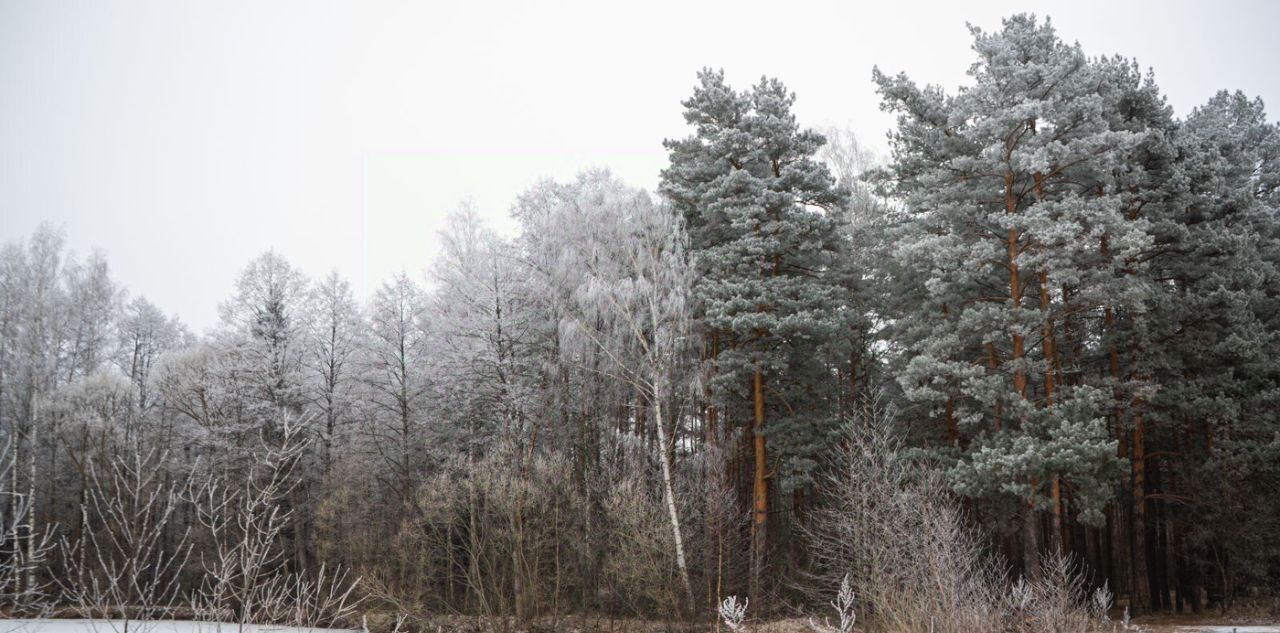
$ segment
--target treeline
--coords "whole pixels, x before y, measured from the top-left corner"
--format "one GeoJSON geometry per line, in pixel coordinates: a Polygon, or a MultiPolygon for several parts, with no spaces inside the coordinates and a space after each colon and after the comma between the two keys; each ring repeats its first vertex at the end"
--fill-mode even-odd
{"type": "MultiPolygon", "coordinates": [[[[802,129],[791,111],[795,96],[773,78],[740,92],[705,70],[684,107],[692,135],[665,143],[671,157],[655,197],[600,170],[530,188],[512,207],[521,235],[501,239],[465,208],[451,216],[425,280],[399,274],[362,302],[338,274],[311,281],[273,252],[245,267],[214,331],[198,338],[143,298],[128,299],[99,254],[78,261],[50,227],[0,251],[0,421],[5,447],[0,582],[11,613],[57,604],[95,616],[113,608],[193,609],[200,617],[316,624],[350,615],[348,588],[394,612],[533,617],[577,612],[658,617],[709,615],[726,595],[749,596],[753,614],[770,615],[825,601],[846,572],[868,589],[896,569],[862,540],[891,538],[892,531],[848,517],[931,516],[903,500],[959,499],[965,516],[937,530],[955,537],[972,521],[1000,573],[1039,580],[1043,561],[1072,556],[1089,586],[1110,586],[1135,612],[1194,608],[1280,587],[1280,270],[1280,131],[1256,100],[1224,91],[1184,119],[1175,118],[1151,76],[1123,57],[1090,58],[1033,17],[1015,16],[992,34],[975,29],[971,83],[956,94],[875,71],[884,108],[899,114],[888,161],[875,161],[850,135],[802,129]],[[847,470],[851,427],[889,427],[897,461],[847,470]],[[902,484],[861,495],[852,471],[902,484]],[[135,587],[109,595],[84,588],[135,587]]],[[[883,587],[858,594],[902,599],[883,587]]]]}

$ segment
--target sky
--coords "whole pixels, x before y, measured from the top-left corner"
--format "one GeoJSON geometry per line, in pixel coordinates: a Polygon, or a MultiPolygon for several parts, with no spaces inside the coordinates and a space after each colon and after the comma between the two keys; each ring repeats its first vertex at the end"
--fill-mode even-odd
{"type": "Polygon", "coordinates": [[[973,59],[966,23],[998,30],[1001,18],[1022,10],[1050,16],[1063,39],[1080,42],[1089,55],[1124,54],[1151,68],[1174,110],[1182,116],[1221,89],[1240,89],[1280,110],[1279,1],[880,2],[529,2],[0,0],[0,242],[22,239],[46,221],[62,228],[77,254],[103,249],[119,282],[201,332],[217,324],[217,309],[250,259],[271,248],[315,279],[337,269],[364,298],[398,271],[420,277],[433,258],[445,217],[469,199],[500,233],[516,232],[508,210],[521,192],[545,178],[569,179],[584,168],[607,167],[632,185],[654,190],[667,157],[661,141],[690,134],[680,114],[701,67],[723,68],[730,82],[743,90],[764,75],[780,77],[797,95],[795,110],[802,125],[850,127],[870,146],[882,149],[893,118],[882,112],[870,77],[873,66],[955,90],[973,59]]]}

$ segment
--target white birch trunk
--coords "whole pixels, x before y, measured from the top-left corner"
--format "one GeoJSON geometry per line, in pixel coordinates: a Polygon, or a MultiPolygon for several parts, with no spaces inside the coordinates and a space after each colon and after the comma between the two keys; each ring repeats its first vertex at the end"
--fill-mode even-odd
{"type": "Polygon", "coordinates": [[[659,453],[664,489],[664,494],[674,539],[677,564],[685,593],[687,604],[691,607],[693,603],[692,591],[685,557],[680,522],[674,496],[670,459],[662,411],[662,400],[661,377],[655,374],[653,408],[659,443],[659,453]]]}

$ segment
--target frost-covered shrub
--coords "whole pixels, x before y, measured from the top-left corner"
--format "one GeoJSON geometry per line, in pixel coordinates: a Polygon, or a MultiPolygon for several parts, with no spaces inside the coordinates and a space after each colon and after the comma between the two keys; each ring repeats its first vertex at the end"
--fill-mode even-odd
{"type": "Polygon", "coordinates": [[[999,560],[987,552],[981,534],[972,526],[947,486],[940,469],[916,459],[895,434],[893,412],[871,408],[849,427],[845,440],[829,459],[822,486],[830,502],[815,513],[805,530],[815,567],[804,588],[815,598],[831,595],[832,588],[847,584],[850,593],[857,592],[863,613],[881,630],[891,633],[930,631],[936,633],[1057,633],[1092,631],[1104,623],[1096,602],[1110,597],[1096,596],[1092,610],[1081,579],[1067,559],[1050,557],[1039,580],[1010,583],[999,560]]]}

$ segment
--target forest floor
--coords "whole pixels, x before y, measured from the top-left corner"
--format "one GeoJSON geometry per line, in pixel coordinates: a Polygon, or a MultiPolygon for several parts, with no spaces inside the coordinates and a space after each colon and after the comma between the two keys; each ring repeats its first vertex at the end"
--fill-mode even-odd
{"type": "MultiPolygon", "coordinates": [[[[237,624],[175,620],[155,620],[144,623],[137,621],[129,621],[127,630],[125,621],[115,620],[98,620],[50,618],[46,619],[0,619],[0,633],[127,633],[160,633],[241,633],[237,624]]],[[[342,629],[300,628],[269,625],[246,625],[242,633],[349,633],[342,629]]]]}
{"type": "MultiPolygon", "coordinates": [[[[503,627],[492,621],[478,621],[474,618],[443,618],[425,628],[443,633],[692,633],[715,630],[714,626],[707,623],[678,623],[621,619],[615,620],[588,618],[566,617],[554,621],[536,622],[526,627],[503,627]]],[[[1133,633],[1280,633],[1280,623],[1266,624],[1255,621],[1224,622],[1221,618],[1190,616],[1156,616],[1136,619],[1128,630],[1133,633]]],[[[61,619],[26,620],[14,619],[0,619],[0,633],[126,633],[124,622],[105,620],[61,619]]],[[[144,625],[136,621],[130,622],[128,633],[241,633],[236,624],[163,620],[149,622],[144,625]]],[[[753,633],[813,633],[807,619],[794,618],[757,623],[751,626],[753,633]]],[[[353,633],[348,630],[247,625],[242,633],[353,633]]]]}
{"type": "Polygon", "coordinates": [[[1225,614],[1209,613],[1194,615],[1160,614],[1136,618],[1133,623],[1137,630],[1146,631],[1150,633],[1280,633],[1280,618],[1275,617],[1274,613],[1257,605],[1246,604],[1241,608],[1225,614]]]}
{"type": "Polygon", "coordinates": [[[1155,624],[1153,625],[1137,625],[1136,631],[1140,631],[1148,633],[1280,633],[1280,626],[1250,625],[1193,624],[1189,625],[1173,624],[1155,624]]]}
{"type": "Polygon", "coordinates": [[[1264,624],[1252,621],[1242,622],[1225,622],[1221,619],[1207,618],[1192,616],[1160,616],[1152,618],[1141,618],[1134,621],[1134,630],[1150,633],[1280,633],[1280,622],[1264,624]]]}

